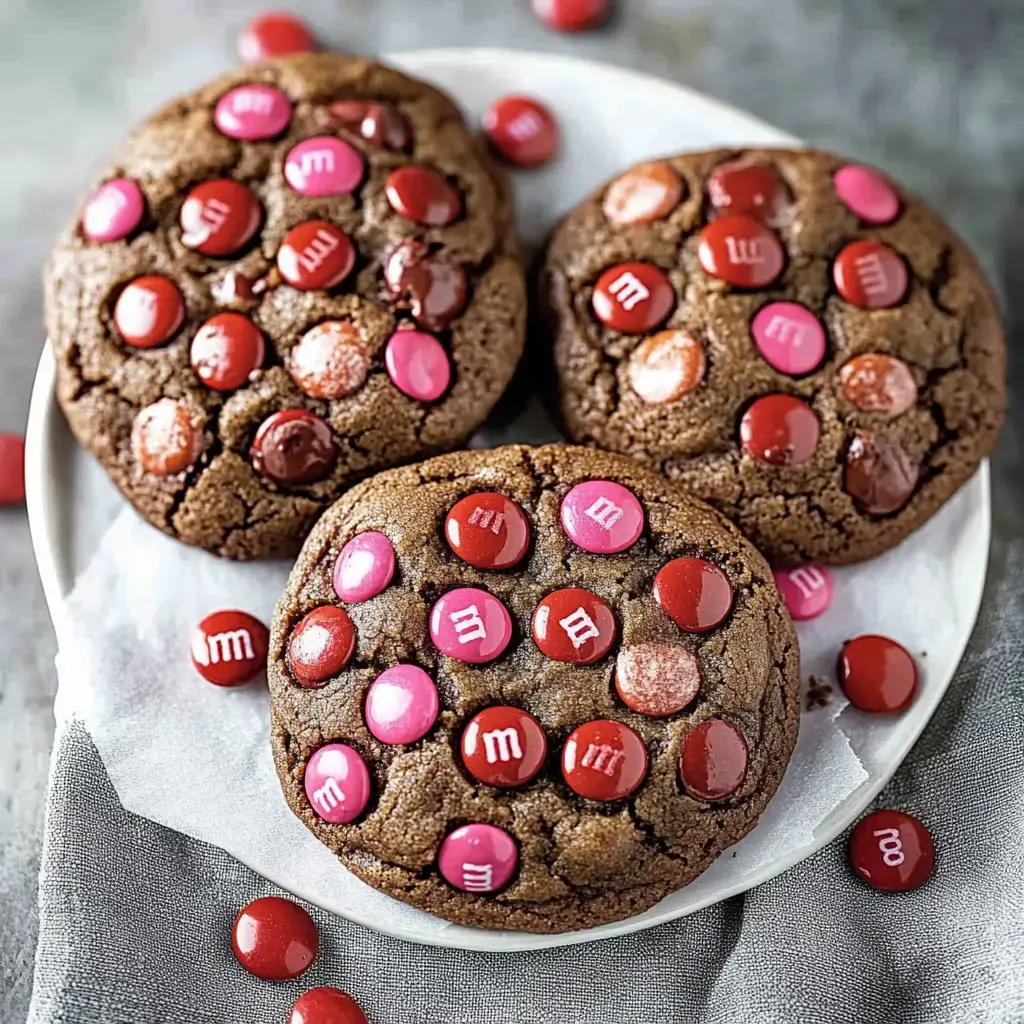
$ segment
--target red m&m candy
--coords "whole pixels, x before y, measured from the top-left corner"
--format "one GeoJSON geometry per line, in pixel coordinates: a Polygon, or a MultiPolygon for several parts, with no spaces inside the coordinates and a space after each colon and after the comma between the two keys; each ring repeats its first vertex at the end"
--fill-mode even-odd
{"type": "Polygon", "coordinates": [[[182,296],[176,285],[167,278],[157,275],[144,275],[129,282],[121,292],[115,304],[114,315],[115,324],[124,341],[134,348],[154,348],[166,342],[177,332],[184,319],[185,305],[182,296]]]}
{"type": "Polygon", "coordinates": [[[874,812],[860,821],[851,834],[849,852],[852,867],[860,878],[875,888],[884,891],[908,891],[919,887],[931,876],[935,861],[935,852],[932,837],[924,825],[916,818],[899,810],[886,809],[874,812]]]}
{"type": "Polygon", "coordinates": [[[731,611],[733,600],[733,590],[726,573],[711,563],[700,558],[682,557],[668,562],[656,575],[653,586],[655,599],[659,605],[680,628],[687,632],[700,633],[708,631],[719,625],[731,611]]]}
{"type": "Polygon", "coordinates": [[[457,502],[448,513],[445,523],[445,535],[450,547],[462,560],[480,569],[499,570],[510,568],[520,562],[527,552],[530,541],[530,527],[525,515],[515,502],[503,495],[493,492],[478,492],[469,495],[457,502]]]}
{"type": "Polygon", "coordinates": [[[748,747],[744,737],[737,727],[722,719],[713,718],[702,723],[688,733],[683,745],[680,763],[680,773],[684,787],[691,796],[701,800],[717,800],[726,798],[741,787],[746,777],[748,758],[748,747]]]}
{"type": "Polygon", "coordinates": [[[324,220],[310,220],[297,225],[285,235],[277,254],[278,269],[288,283],[301,290],[329,289],[341,283],[353,269],[355,262],[355,250],[353,244],[341,230],[324,220]]]}
{"type": "Polygon", "coordinates": [[[267,12],[253,19],[238,38],[238,54],[245,64],[254,64],[272,58],[316,49],[316,40],[307,25],[297,17],[283,12],[267,12]]]}
{"type": "Polygon", "coordinates": [[[749,216],[730,215],[718,219],[705,226],[701,232],[698,253],[700,264],[707,273],[739,288],[752,289],[765,288],[778,278],[784,266],[784,253],[780,242],[773,232],[759,221],[749,216]]]}
{"type": "Polygon", "coordinates": [[[820,435],[820,426],[817,416],[807,403],[790,395],[774,394],[756,399],[746,410],[740,422],[740,439],[744,451],[753,458],[772,466],[795,466],[807,461],[816,451],[820,435]]]}
{"type": "Polygon", "coordinates": [[[629,727],[617,722],[608,720],[595,720],[583,724],[570,734],[563,749],[562,770],[565,780],[573,791],[586,798],[601,801],[621,799],[631,794],[639,787],[647,772],[648,757],[646,748],[641,738],[629,727]]]}
{"type": "Polygon", "coordinates": [[[345,321],[333,320],[317,324],[305,333],[290,353],[288,359],[289,372],[300,389],[306,394],[319,399],[335,400],[352,394],[364,384],[370,368],[371,357],[357,327],[345,321]]]}
{"type": "Polygon", "coordinates": [[[391,207],[402,216],[419,224],[437,227],[445,226],[456,220],[462,212],[462,201],[458,192],[441,174],[429,168],[414,166],[404,166],[391,171],[386,183],[386,194],[391,207]]]}
{"type": "Polygon", "coordinates": [[[607,19],[611,8],[611,0],[532,0],[533,11],[549,28],[562,32],[578,32],[596,27],[607,19]]]}
{"type": "Polygon", "coordinates": [[[461,738],[461,751],[464,764],[473,776],[486,784],[501,788],[510,788],[523,785],[535,777],[544,764],[547,752],[546,736],[540,723],[526,712],[514,707],[497,706],[484,709],[472,718],[461,738]]]}
{"type": "Polygon", "coordinates": [[[259,426],[250,451],[250,457],[257,472],[276,483],[286,486],[314,483],[327,477],[334,467],[337,455],[331,428],[321,419],[312,413],[302,409],[285,409],[272,414],[259,426]]]}
{"type": "Polygon", "coordinates": [[[311,989],[298,998],[293,1006],[287,1024],[369,1024],[365,1015],[354,999],[340,989],[325,986],[311,989]]]}
{"type": "Polygon", "coordinates": [[[625,172],[613,181],[606,190],[602,206],[606,219],[621,227],[648,223],[666,218],[678,205],[684,195],[685,187],[682,180],[670,164],[664,161],[653,161],[639,164],[625,172]]]}
{"type": "Polygon", "coordinates": [[[756,219],[768,224],[777,223],[786,199],[785,187],[776,171],[769,166],[740,160],[730,162],[717,166],[708,181],[708,195],[714,209],[719,216],[742,216],[756,219]]]}
{"type": "Polygon", "coordinates": [[[237,610],[222,610],[210,614],[203,618],[193,632],[191,643],[191,656],[194,667],[205,680],[218,686],[236,686],[250,682],[265,669],[269,644],[269,631],[263,623],[248,613],[237,610]]]}
{"type": "Polygon", "coordinates": [[[319,938],[315,923],[306,911],[291,900],[280,897],[272,896],[255,900],[243,908],[236,919],[232,933],[232,944],[235,955],[244,968],[255,976],[267,981],[285,981],[299,976],[312,964],[318,952],[319,938]]]}
{"type": "Polygon", "coordinates": [[[25,439],[19,435],[0,432],[0,506],[19,504],[25,499],[25,439]]]}
{"type": "Polygon", "coordinates": [[[840,368],[839,375],[843,397],[864,411],[881,413],[891,418],[900,416],[916,404],[918,391],[916,381],[911,370],[903,361],[884,353],[863,353],[852,358],[840,368]]]}
{"type": "Polygon", "coordinates": [[[611,608],[606,601],[587,590],[579,588],[566,588],[549,593],[537,606],[532,619],[532,635],[539,649],[548,657],[554,660],[584,665],[593,663],[606,655],[614,642],[616,633],[616,622],[611,608]]]}
{"type": "Polygon", "coordinates": [[[592,302],[594,313],[601,322],[615,331],[631,334],[644,334],[655,330],[668,318],[676,304],[675,293],[668,278],[658,267],[648,263],[632,262],[611,267],[602,274],[596,282],[592,302]]]}
{"type": "Polygon", "coordinates": [[[341,671],[349,661],[355,648],[355,630],[350,618],[343,608],[327,605],[314,609],[301,620],[293,632],[288,647],[288,660],[298,682],[305,687],[317,687],[341,671]]]}
{"type": "Polygon", "coordinates": [[[534,166],[545,163],[553,157],[559,145],[559,133],[557,123],[549,110],[541,103],[528,97],[515,95],[504,97],[494,102],[484,113],[483,122],[484,130],[492,146],[507,162],[523,167],[534,166]]]}
{"type": "Polygon", "coordinates": [[[890,638],[876,635],[864,635],[848,641],[843,647],[838,662],[839,681],[845,694],[854,706],[864,711],[878,713],[894,713],[904,710],[913,701],[918,685],[918,672],[916,663],[906,648],[890,638]]]}
{"type": "Polygon", "coordinates": [[[892,307],[898,304],[906,294],[908,282],[908,272],[904,260],[889,247],[879,242],[867,240],[849,243],[838,255],[833,266],[833,275],[836,287],[846,301],[860,308],[874,310],[892,307]]]}
{"type": "Polygon", "coordinates": [[[192,189],[185,198],[180,214],[183,244],[208,256],[221,257],[235,254],[248,243],[258,229],[263,211],[254,193],[245,185],[228,177],[204,182],[192,189]]]}
{"type": "Polygon", "coordinates": [[[203,438],[197,415],[183,403],[169,398],[163,398],[141,410],[133,422],[132,445],[135,458],[145,472],[158,476],[171,476],[183,472],[193,465],[203,450],[203,438]]]}
{"type": "Polygon", "coordinates": [[[701,679],[698,660],[692,652],[681,645],[658,641],[644,641],[624,648],[618,655],[615,673],[616,690],[625,704],[639,713],[654,717],[664,717],[677,713],[693,701],[699,691],[701,679]]]}
{"type": "Polygon", "coordinates": [[[196,374],[208,387],[220,391],[231,391],[242,387],[249,382],[251,375],[262,365],[265,355],[265,346],[262,333],[248,317],[237,313],[225,312],[213,316],[202,325],[193,340],[190,352],[190,362],[196,374]]]}

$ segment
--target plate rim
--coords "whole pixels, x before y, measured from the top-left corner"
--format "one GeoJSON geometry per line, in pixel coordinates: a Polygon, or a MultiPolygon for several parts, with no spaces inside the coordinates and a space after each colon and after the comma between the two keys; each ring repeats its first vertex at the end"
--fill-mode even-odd
{"type": "MultiPolygon", "coordinates": [[[[415,938],[367,916],[329,906],[291,881],[284,883],[236,854],[228,854],[259,876],[322,910],[403,942],[475,952],[514,953],[568,946],[631,934],[683,918],[767,882],[800,863],[840,836],[884,788],[928,725],[959,666],[977,620],[987,574],[987,557],[971,601],[974,611],[944,680],[934,680],[919,700],[920,721],[907,731],[894,756],[881,768],[868,769],[868,778],[844,799],[816,829],[811,842],[731,885],[725,884],[692,905],[649,917],[642,915],[580,931],[551,934],[487,930],[454,925],[439,934],[415,938]]],[[[59,643],[64,633],[63,600],[71,588],[70,569],[60,551],[60,501],[53,457],[60,439],[54,431],[69,430],[62,422],[55,392],[55,362],[49,342],[44,343],[33,382],[26,438],[26,499],[31,541],[48,608],[59,643]]],[[[425,49],[385,54],[381,59],[429,79],[431,67],[456,61],[466,64],[504,62],[553,64],[592,74],[615,76],[632,87],[667,93],[706,110],[708,116],[724,116],[747,123],[751,130],[776,135],[779,146],[801,145],[800,140],[739,108],[675,82],[611,63],[570,55],[491,47],[425,49]]],[[[980,486],[981,535],[986,555],[990,554],[992,521],[989,460],[985,459],[966,487],[980,486]]]]}

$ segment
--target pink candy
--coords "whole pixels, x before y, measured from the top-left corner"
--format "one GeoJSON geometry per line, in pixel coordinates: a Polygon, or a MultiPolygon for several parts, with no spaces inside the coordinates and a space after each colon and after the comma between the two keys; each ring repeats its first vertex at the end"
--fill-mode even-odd
{"type": "Polygon", "coordinates": [[[448,883],[459,890],[482,894],[495,892],[507,885],[515,871],[518,860],[518,850],[515,841],[500,828],[487,824],[471,824],[460,827],[448,835],[442,844],[438,858],[439,870],[448,883]]]}
{"type": "Polygon", "coordinates": [[[82,219],[82,231],[91,241],[108,242],[123,239],[137,228],[143,217],[145,202],[139,186],[131,179],[119,178],[107,181],[95,191],[86,204],[82,219]]]}
{"type": "Polygon", "coordinates": [[[451,367],[448,356],[440,342],[433,335],[417,330],[401,330],[393,334],[385,349],[385,362],[388,375],[397,388],[410,397],[420,401],[434,401],[447,390],[451,377],[451,367]]]}
{"type": "Polygon", "coordinates": [[[278,89],[270,86],[253,84],[236,87],[224,95],[217,103],[214,114],[214,124],[220,132],[232,138],[249,141],[269,139],[281,134],[289,125],[292,114],[292,108],[287,96],[278,89]]]}
{"type": "Polygon", "coordinates": [[[340,743],[332,743],[322,747],[314,753],[306,768],[304,780],[305,792],[316,814],[329,823],[342,824],[352,822],[362,814],[370,798],[370,779],[367,767],[361,756],[350,746],[340,743]]]}
{"type": "Polygon", "coordinates": [[[878,225],[891,223],[898,216],[900,207],[899,198],[889,182],[879,173],[867,167],[852,164],[842,167],[834,176],[833,183],[840,200],[857,216],[866,223],[878,225]]]}
{"type": "Polygon", "coordinates": [[[434,606],[430,616],[430,635],[436,647],[444,654],[470,664],[480,664],[497,658],[506,648],[512,636],[511,617],[501,601],[485,591],[477,588],[459,588],[445,594],[434,606]]]}
{"type": "Polygon", "coordinates": [[[805,374],[815,369],[825,356],[826,342],[825,331],[819,320],[807,308],[791,302],[774,302],[763,307],[753,318],[751,329],[756,344],[763,357],[774,368],[785,374],[798,375],[805,374]]]}
{"type": "Polygon", "coordinates": [[[834,581],[828,569],[824,566],[808,565],[792,569],[775,570],[774,578],[789,611],[794,620],[805,620],[812,619],[824,613],[832,603],[834,592],[834,581]]]}
{"type": "Polygon", "coordinates": [[[358,151],[342,140],[328,136],[318,136],[303,141],[290,150],[286,158],[284,168],[285,178],[292,189],[304,196],[317,197],[348,195],[356,189],[362,179],[364,170],[363,160],[358,151]]]}
{"type": "Polygon", "coordinates": [[[561,521],[563,529],[570,539],[582,549],[593,553],[610,554],[621,552],[634,544],[641,534],[644,523],[644,513],[639,501],[632,492],[622,485],[611,481],[595,480],[578,484],[567,493],[561,504],[561,521]]]}
{"type": "Polygon", "coordinates": [[[378,530],[357,535],[344,545],[335,564],[333,575],[334,590],[342,601],[356,603],[368,600],[383,591],[391,581],[395,567],[395,553],[387,537],[378,530]]]}
{"type": "Polygon", "coordinates": [[[365,719],[370,732],[384,744],[408,744],[416,742],[430,730],[437,718],[439,707],[438,692],[431,678],[423,669],[411,664],[399,664],[381,673],[372,684],[367,693],[365,708],[365,719]]]}

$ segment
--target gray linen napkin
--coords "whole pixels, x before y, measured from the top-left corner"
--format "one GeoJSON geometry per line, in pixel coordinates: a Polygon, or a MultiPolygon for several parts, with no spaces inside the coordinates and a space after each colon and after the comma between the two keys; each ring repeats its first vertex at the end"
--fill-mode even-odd
{"type": "Polygon", "coordinates": [[[935,837],[939,862],[932,881],[913,894],[882,894],[858,882],[848,869],[843,838],[777,879],[682,921],[607,942],[524,954],[493,955],[427,948],[398,942],[311,908],[321,932],[321,955],[303,978],[277,986],[248,976],[230,952],[230,925],[242,904],[277,890],[220,851],[123,811],[85,728],[74,723],[59,735],[51,775],[41,878],[39,943],[29,1024],[171,1024],[280,1024],[297,996],[313,985],[333,984],[354,994],[374,1024],[662,1024],[670,1022],[838,1024],[1024,1022],[1024,634],[1024,542],[995,543],[981,620],[951,688],[928,729],[877,805],[900,807],[923,818],[935,837]]]}

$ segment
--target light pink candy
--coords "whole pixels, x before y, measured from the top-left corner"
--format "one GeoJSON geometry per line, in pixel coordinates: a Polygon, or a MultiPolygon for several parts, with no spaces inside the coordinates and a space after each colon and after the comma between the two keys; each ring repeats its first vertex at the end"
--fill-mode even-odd
{"type": "Polygon", "coordinates": [[[834,594],[834,582],[828,568],[818,565],[808,565],[792,569],[775,570],[774,578],[792,617],[796,620],[805,620],[812,619],[824,613],[831,605],[834,594]]]}
{"type": "Polygon", "coordinates": [[[430,635],[436,647],[444,654],[470,664],[478,664],[493,660],[503,652],[511,639],[512,631],[511,617],[502,602],[487,592],[477,588],[459,588],[445,594],[433,607],[430,617],[430,635]]]}
{"type": "Polygon", "coordinates": [[[604,480],[595,480],[578,484],[567,493],[561,504],[561,521],[564,531],[574,543],[584,550],[600,554],[611,554],[621,552],[634,544],[641,534],[644,523],[644,513],[639,501],[629,489],[615,482],[604,480]]]}
{"type": "Polygon", "coordinates": [[[478,823],[459,827],[447,836],[442,844],[438,858],[438,867],[443,877],[455,888],[472,893],[489,893],[497,891],[507,885],[515,871],[518,860],[518,848],[511,836],[496,826],[478,823]]]}
{"type": "Polygon", "coordinates": [[[82,231],[92,241],[107,242],[119,240],[130,234],[141,222],[144,211],[144,200],[141,190],[135,181],[125,178],[108,180],[96,190],[87,202],[82,216],[82,231]]]}
{"type": "Polygon", "coordinates": [[[891,223],[898,216],[900,205],[898,196],[889,182],[879,173],[867,167],[851,164],[843,167],[833,176],[834,187],[840,199],[848,209],[865,222],[878,225],[891,223]]]}
{"type": "Polygon", "coordinates": [[[304,779],[305,792],[316,814],[325,821],[337,824],[349,823],[360,816],[368,803],[370,795],[370,779],[367,767],[361,756],[351,747],[342,743],[332,743],[322,747],[314,753],[307,766],[304,779]]]}
{"type": "Polygon", "coordinates": [[[362,157],[357,150],[342,140],[328,136],[318,136],[303,141],[290,150],[286,158],[284,168],[285,178],[293,190],[304,196],[321,197],[351,194],[358,186],[363,176],[364,166],[362,157]]]}
{"type": "Polygon", "coordinates": [[[291,102],[283,92],[271,86],[252,84],[236,87],[224,95],[217,103],[214,114],[214,122],[219,131],[232,138],[251,141],[273,138],[283,132],[289,125],[292,114],[291,102]]]}
{"type": "Polygon", "coordinates": [[[807,308],[791,302],[773,302],[762,308],[753,318],[751,329],[757,347],[767,362],[774,368],[785,374],[798,375],[809,373],[820,364],[825,355],[826,343],[825,331],[820,321],[807,308]]]}
{"type": "Polygon", "coordinates": [[[335,564],[333,575],[334,590],[342,601],[356,603],[368,600],[383,591],[391,581],[395,567],[395,553],[387,537],[378,530],[357,535],[344,545],[335,564]]]}
{"type": "Polygon", "coordinates": [[[441,344],[433,335],[416,330],[401,330],[393,334],[386,347],[385,360],[388,375],[397,388],[408,396],[420,401],[433,401],[440,397],[448,387],[451,379],[451,365],[447,354],[441,344]]]}
{"type": "Polygon", "coordinates": [[[399,664],[381,673],[372,684],[367,693],[365,708],[365,719],[370,732],[382,742],[389,744],[408,744],[416,742],[430,730],[437,718],[439,707],[438,693],[432,678],[422,669],[412,664],[399,664]]]}

